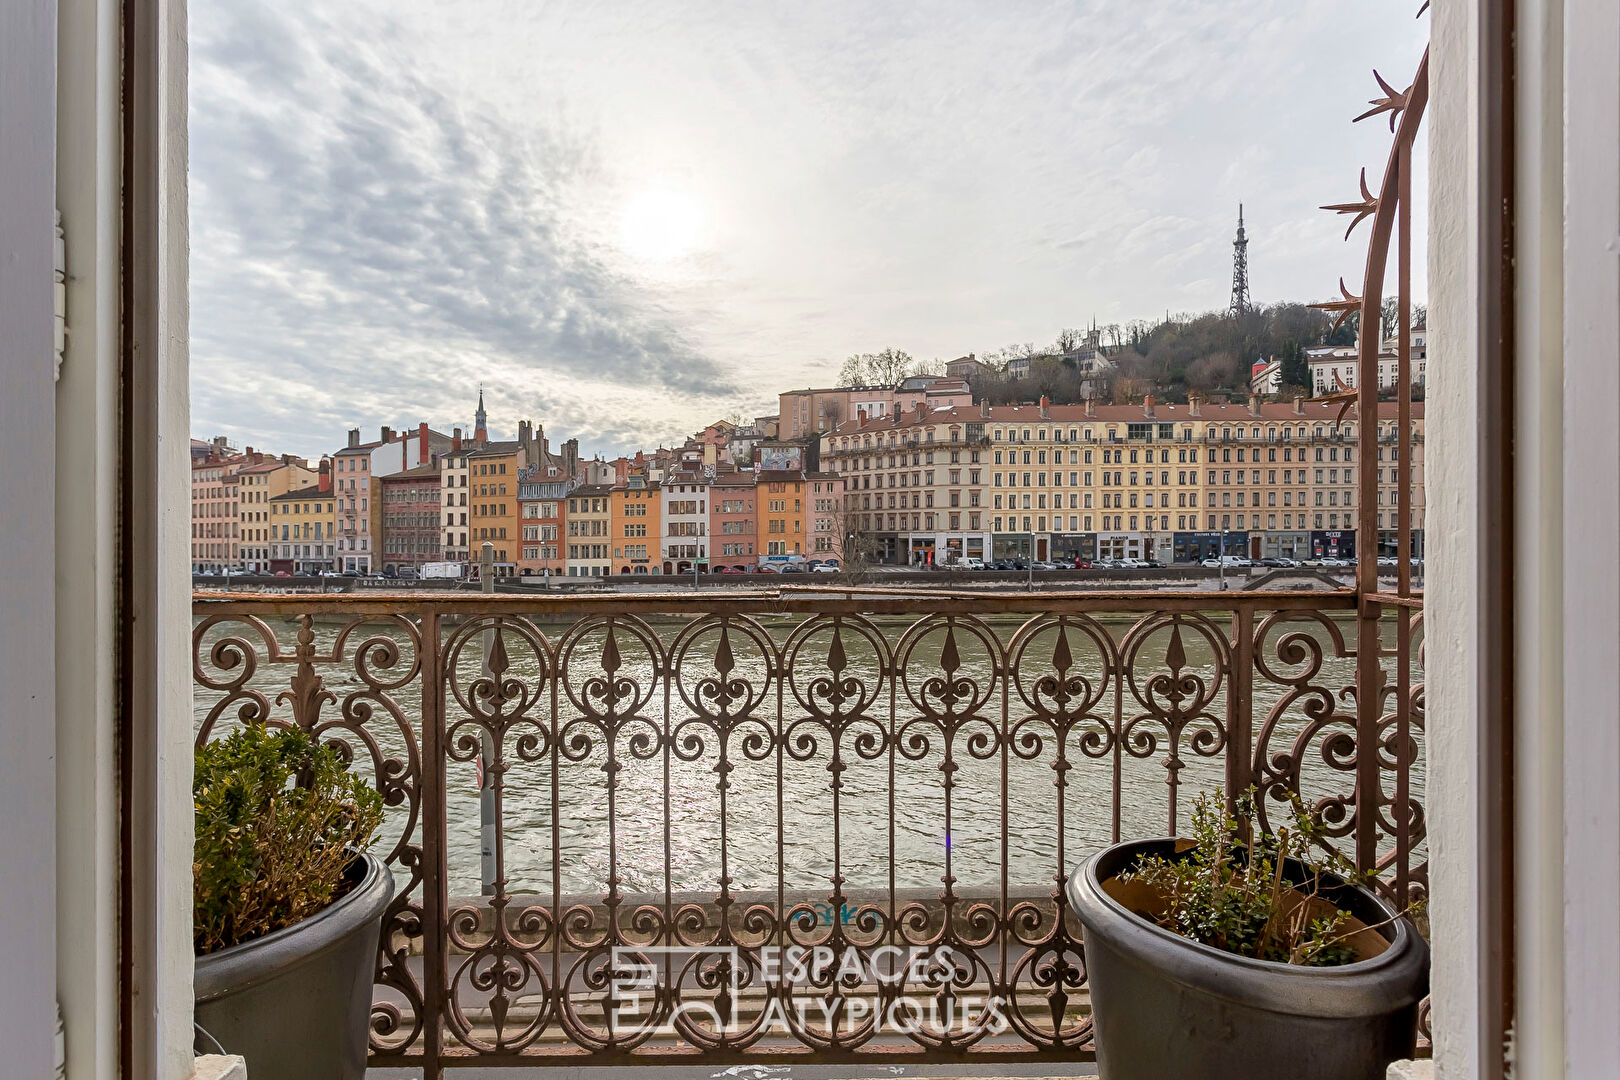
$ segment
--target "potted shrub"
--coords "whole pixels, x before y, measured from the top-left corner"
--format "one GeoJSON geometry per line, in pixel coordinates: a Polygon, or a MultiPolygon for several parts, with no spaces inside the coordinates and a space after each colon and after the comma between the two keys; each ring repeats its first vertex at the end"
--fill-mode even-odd
{"type": "Polygon", "coordinates": [[[226,1053],[244,1055],[252,1080],[360,1080],[364,1076],[373,980],[382,918],[395,888],[388,868],[366,852],[383,816],[381,796],[347,768],[345,757],[302,732],[252,725],[196,749],[195,774],[194,926],[196,1023],[226,1053]]]}
{"type": "Polygon", "coordinates": [[[1240,797],[1230,817],[1220,796],[1198,798],[1191,839],[1160,839],[1115,845],[1088,859],[1068,880],[1068,899],[1081,922],[1100,1073],[1111,1080],[1306,1077],[1316,1080],[1383,1080],[1387,1063],[1413,1055],[1418,1005],[1427,988],[1428,947],[1411,922],[1362,885],[1347,862],[1319,845],[1320,831],[1296,804],[1291,827],[1255,836],[1253,793],[1240,797]]]}

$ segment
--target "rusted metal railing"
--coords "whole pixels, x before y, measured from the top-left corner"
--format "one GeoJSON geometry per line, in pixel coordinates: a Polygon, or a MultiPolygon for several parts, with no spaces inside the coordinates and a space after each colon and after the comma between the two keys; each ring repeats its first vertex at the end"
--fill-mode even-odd
{"type": "Polygon", "coordinates": [[[886,1063],[973,1055],[1070,1060],[1091,1057],[1083,942],[1061,905],[1059,883],[1088,852],[1117,839],[1176,832],[1196,791],[1255,787],[1272,819],[1298,795],[1332,837],[1398,895],[1419,894],[1426,880],[1421,813],[1421,681],[1369,727],[1353,690],[1375,664],[1390,682],[1421,637],[1421,609],[1403,605],[1366,627],[1356,593],[906,594],[808,589],[733,595],[449,596],[198,595],[194,638],[199,741],[242,721],[297,725],[347,749],[390,807],[381,848],[401,884],[379,944],[372,1062],[426,1070],[490,1062],[857,1060],[886,1063]],[[478,765],[487,733],[497,811],[494,895],[478,896],[478,765]],[[772,970],[772,952],[785,945],[840,958],[837,969],[772,970]],[[928,957],[885,980],[885,957],[928,957]],[[928,1013],[897,1025],[891,1007],[903,1001],[928,1013]],[[621,977],[637,966],[647,978],[637,993],[621,977]]]}

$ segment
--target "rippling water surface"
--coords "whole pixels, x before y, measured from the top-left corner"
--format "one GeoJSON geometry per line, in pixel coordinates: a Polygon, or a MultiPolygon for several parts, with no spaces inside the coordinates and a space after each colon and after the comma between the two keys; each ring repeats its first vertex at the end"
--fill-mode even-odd
{"type": "MultiPolygon", "coordinates": [[[[511,679],[536,699],[527,713],[551,731],[555,691],[562,741],[521,741],[542,729],[521,723],[508,733],[503,815],[504,854],[510,891],[580,893],[603,892],[614,875],[622,892],[714,891],[724,868],[733,889],[824,890],[836,868],[848,888],[939,887],[948,860],[957,887],[1047,885],[1112,838],[1115,820],[1124,839],[1170,832],[1169,739],[1162,718],[1145,715],[1144,698],[1163,706],[1167,687],[1151,683],[1176,655],[1168,625],[1132,636],[1138,616],[1098,619],[1097,627],[1133,658],[1125,683],[1105,677],[1101,648],[1085,630],[1071,624],[1061,645],[1051,623],[1016,648],[1022,616],[959,623],[949,646],[941,623],[919,636],[910,617],[879,617],[867,623],[905,657],[905,675],[891,683],[880,678],[874,644],[846,624],[834,651],[830,625],[786,616],[756,624],[771,648],[790,651],[792,677],[781,686],[766,677],[765,643],[738,626],[724,636],[675,619],[644,623],[677,661],[678,680],[658,679],[647,640],[621,624],[607,659],[622,692],[639,701],[635,719],[622,723],[616,742],[617,785],[610,803],[607,736],[572,699],[598,704],[588,680],[604,678],[605,632],[599,627],[576,638],[561,685],[544,673],[530,634],[511,630],[502,636],[511,679]],[[1052,705],[1035,684],[1062,667],[1072,693],[1101,697],[1068,734],[1060,815],[1056,733],[1024,697],[1052,705]],[[829,658],[852,696],[871,703],[837,735],[841,769],[832,769],[834,735],[803,704],[830,675],[829,658]],[[734,714],[748,701],[747,719],[733,721],[721,769],[721,736],[693,704],[713,712],[719,651],[734,714]],[[979,704],[956,726],[947,759],[946,737],[917,702],[939,709],[939,688],[979,704]],[[1015,650],[1017,677],[1009,687],[996,678],[983,632],[1015,650]],[[1128,738],[1107,744],[1117,714],[1128,738]],[[945,677],[946,661],[954,662],[954,683],[928,685],[945,677]]],[[[366,638],[391,638],[406,656],[397,667],[374,669],[385,682],[402,677],[410,655],[408,635],[384,621],[348,632],[341,660],[317,666],[338,703],[323,706],[322,719],[360,719],[382,753],[408,760],[401,722],[414,732],[420,724],[420,678],[375,696],[356,671],[355,648],[366,638]]],[[[1227,715],[1226,678],[1216,681],[1215,651],[1193,622],[1181,627],[1183,693],[1217,686],[1205,712],[1180,734],[1179,819],[1184,823],[1194,794],[1223,783],[1223,752],[1214,748],[1227,715]]],[[[1336,659],[1328,625],[1289,621],[1268,633],[1263,658],[1281,679],[1310,668],[1313,643],[1326,653],[1311,684],[1332,694],[1348,728],[1353,701],[1335,696],[1354,681],[1354,659],[1336,659]],[[1297,650],[1278,648],[1290,633],[1304,635],[1297,650]]],[[[479,799],[472,762],[447,761],[448,860],[451,894],[476,894],[479,883],[479,799]]],[[[1349,794],[1353,774],[1330,766],[1323,734],[1306,745],[1303,770],[1306,799],[1349,794]]],[[[261,661],[248,686],[273,698],[288,687],[293,665],[264,663],[262,642],[239,621],[206,630],[204,648],[229,635],[252,641],[261,661]]],[[[452,689],[468,695],[483,663],[480,634],[453,626],[452,689]]],[[[1269,738],[1264,758],[1294,750],[1313,692],[1286,707],[1269,738]]],[[[1254,672],[1253,726],[1257,740],[1277,704],[1296,688],[1254,672]]],[[[411,826],[408,804],[389,810],[384,851],[409,827],[420,844],[420,814],[411,826]]],[[[316,655],[331,657],[341,626],[315,624],[316,655]]],[[[199,685],[194,704],[199,725],[225,695],[199,685]]],[[[451,748],[468,713],[447,691],[451,748]]],[[[296,626],[277,620],[269,625],[290,655],[296,626]]],[[[546,623],[532,627],[554,643],[568,635],[568,624],[546,623]]],[[[1412,796],[1423,798],[1422,752],[1412,770],[1412,796]]],[[[1333,624],[1352,647],[1354,626],[1347,620],[1333,624]]],[[[373,767],[362,747],[359,768],[373,767]]]]}

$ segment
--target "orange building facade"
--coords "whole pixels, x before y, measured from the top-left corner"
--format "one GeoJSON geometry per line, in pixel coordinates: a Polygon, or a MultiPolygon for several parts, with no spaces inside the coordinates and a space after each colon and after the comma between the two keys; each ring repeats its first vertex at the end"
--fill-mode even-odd
{"type": "Polygon", "coordinates": [[[662,529],[659,486],[655,483],[644,483],[632,476],[627,484],[615,486],[610,493],[611,572],[616,575],[640,575],[657,574],[660,569],[658,556],[662,529]]]}

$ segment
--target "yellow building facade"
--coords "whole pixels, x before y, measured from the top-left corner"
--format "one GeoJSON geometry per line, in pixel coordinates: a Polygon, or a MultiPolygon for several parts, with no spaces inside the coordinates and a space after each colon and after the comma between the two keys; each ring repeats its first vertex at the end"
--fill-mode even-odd
{"type": "MultiPolygon", "coordinates": [[[[845,518],[872,538],[884,562],[949,563],[960,557],[1031,558],[1061,563],[1105,557],[1191,562],[1222,550],[1254,558],[1342,556],[1358,553],[1356,491],[1357,445],[1351,417],[1338,418],[1339,405],[1323,401],[1157,404],[1150,399],[1137,406],[1036,405],[962,408],[843,425],[823,441],[824,462],[845,478],[845,518]]],[[[1420,547],[1424,525],[1422,405],[1413,405],[1414,429],[1404,449],[1395,439],[1395,403],[1381,404],[1378,461],[1379,536],[1370,539],[1383,554],[1392,551],[1398,462],[1403,449],[1411,458],[1412,524],[1420,547]]]]}
{"type": "Polygon", "coordinates": [[[307,574],[334,570],[336,528],[335,497],[331,491],[316,484],[272,497],[269,502],[269,532],[270,568],[272,572],[285,571],[295,574],[307,574]]]}
{"type": "Polygon", "coordinates": [[[239,545],[238,550],[242,563],[249,572],[270,572],[270,534],[271,500],[292,490],[308,487],[316,481],[316,473],[301,460],[287,456],[279,459],[267,458],[254,464],[242,467],[236,471],[239,545]]]}
{"type": "Polygon", "coordinates": [[[483,545],[486,541],[494,546],[497,573],[515,576],[521,548],[521,512],[518,496],[519,474],[525,463],[525,451],[519,442],[493,442],[467,455],[468,541],[470,562],[478,563],[483,545]]]}

